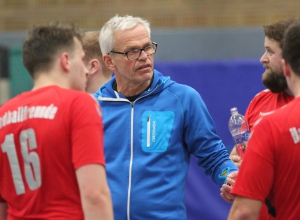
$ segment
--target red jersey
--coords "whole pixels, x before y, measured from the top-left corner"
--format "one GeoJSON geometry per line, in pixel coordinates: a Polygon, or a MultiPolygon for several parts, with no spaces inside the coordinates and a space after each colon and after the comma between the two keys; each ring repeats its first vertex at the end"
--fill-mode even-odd
{"type": "MultiPolygon", "coordinates": [[[[252,131],[252,129],[256,121],[263,116],[268,115],[272,113],[277,109],[285,105],[294,99],[294,97],[289,95],[285,92],[276,93],[272,93],[269,89],[265,89],[259,93],[253,98],[248,107],[245,114],[245,117],[249,124],[249,130],[252,131]]],[[[263,220],[267,219],[269,215],[268,212],[267,205],[263,204],[260,215],[259,220],[263,220]]]]}
{"type": "Polygon", "coordinates": [[[105,164],[103,148],[103,131],[99,105],[91,95],[79,91],[63,89],[56,86],[51,86],[32,91],[23,93],[4,104],[0,109],[0,196],[8,203],[8,219],[83,219],[83,214],[75,170],[81,166],[88,164],[105,164]]]}
{"type": "MultiPolygon", "coordinates": [[[[300,97],[283,107],[272,114],[262,118],[260,122],[256,125],[249,140],[246,154],[235,183],[232,190],[233,194],[264,202],[267,197],[276,210],[276,219],[282,219],[286,220],[293,219],[299,219],[300,213],[300,195],[299,191],[300,177],[300,123],[300,118],[298,117],[300,110],[300,97]]],[[[271,215],[269,217],[265,219],[271,219],[271,215]]]]}
{"type": "Polygon", "coordinates": [[[270,90],[266,89],[257,94],[252,100],[249,105],[246,111],[245,116],[249,124],[249,128],[251,132],[254,123],[262,116],[264,116],[272,113],[277,109],[288,103],[292,100],[294,99],[294,97],[289,95],[285,92],[277,93],[272,93],[270,90]]]}

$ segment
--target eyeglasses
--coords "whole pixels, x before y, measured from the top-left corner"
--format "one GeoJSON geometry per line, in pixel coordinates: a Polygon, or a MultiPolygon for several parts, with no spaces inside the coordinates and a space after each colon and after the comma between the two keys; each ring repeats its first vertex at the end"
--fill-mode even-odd
{"type": "Polygon", "coordinates": [[[153,42],[152,43],[152,44],[141,49],[136,49],[126,52],[124,52],[110,51],[110,53],[113,53],[126,55],[128,60],[135,60],[139,59],[140,56],[142,51],[144,51],[147,55],[151,55],[155,53],[157,48],[157,43],[153,42]]]}

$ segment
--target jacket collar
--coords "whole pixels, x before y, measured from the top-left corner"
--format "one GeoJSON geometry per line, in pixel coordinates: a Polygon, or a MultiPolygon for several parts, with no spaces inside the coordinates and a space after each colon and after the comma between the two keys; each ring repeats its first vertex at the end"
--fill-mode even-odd
{"type": "MultiPolygon", "coordinates": [[[[165,88],[174,83],[174,81],[170,80],[170,77],[165,77],[158,71],[154,69],[154,77],[153,81],[151,85],[147,90],[140,94],[140,96],[142,96],[152,93],[154,94],[161,91],[165,88]]],[[[116,97],[115,92],[113,89],[113,85],[116,80],[114,75],[109,81],[102,86],[100,88],[94,95],[94,97],[98,98],[99,96],[102,97],[109,97],[114,98],[116,97]]],[[[124,99],[125,97],[120,94],[120,98],[122,96],[124,99]]]]}

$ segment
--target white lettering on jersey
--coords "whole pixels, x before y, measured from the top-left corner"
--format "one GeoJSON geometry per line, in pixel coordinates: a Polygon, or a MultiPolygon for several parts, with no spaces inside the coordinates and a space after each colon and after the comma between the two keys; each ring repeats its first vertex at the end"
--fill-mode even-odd
{"type": "Polygon", "coordinates": [[[3,116],[0,117],[0,129],[7,125],[22,122],[29,119],[40,118],[53,120],[57,112],[58,108],[52,104],[48,106],[30,106],[32,107],[24,106],[18,107],[18,109],[17,110],[9,111],[5,112],[3,116]]]}
{"type": "Polygon", "coordinates": [[[291,128],[289,130],[291,134],[293,140],[295,144],[299,143],[300,141],[300,134],[299,136],[300,132],[300,129],[296,129],[295,127],[291,128]]]}

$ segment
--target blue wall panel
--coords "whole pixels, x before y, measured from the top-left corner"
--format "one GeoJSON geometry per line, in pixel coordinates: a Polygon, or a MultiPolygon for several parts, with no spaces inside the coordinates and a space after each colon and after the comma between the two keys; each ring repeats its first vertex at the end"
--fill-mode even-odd
{"type": "MultiPolygon", "coordinates": [[[[199,92],[206,104],[208,109],[212,116],[215,122],[217,133],[222,139],[226,147],[231,151],[233,144],[228,128],[228,122],[230,115],[230,107],[237,107],[243,115],[247,107],[252,98],[265,87],[261,84],[261,76],[264,70],[258,59],[248,59],[246,60],[226,60],[204,61],[165,62],[156,62],[155,68],[161,72],[166,76],[170,76],[174,80],[180,83],[189,85],[199,92]]],[[[231,205],[223,200],[220,196],[220,190],[196,163],[197,159],[193,156],[191,159],[186,188],[186,201],[188,217],[189,220],[222,220],[226,219],[231,205]]]]}

